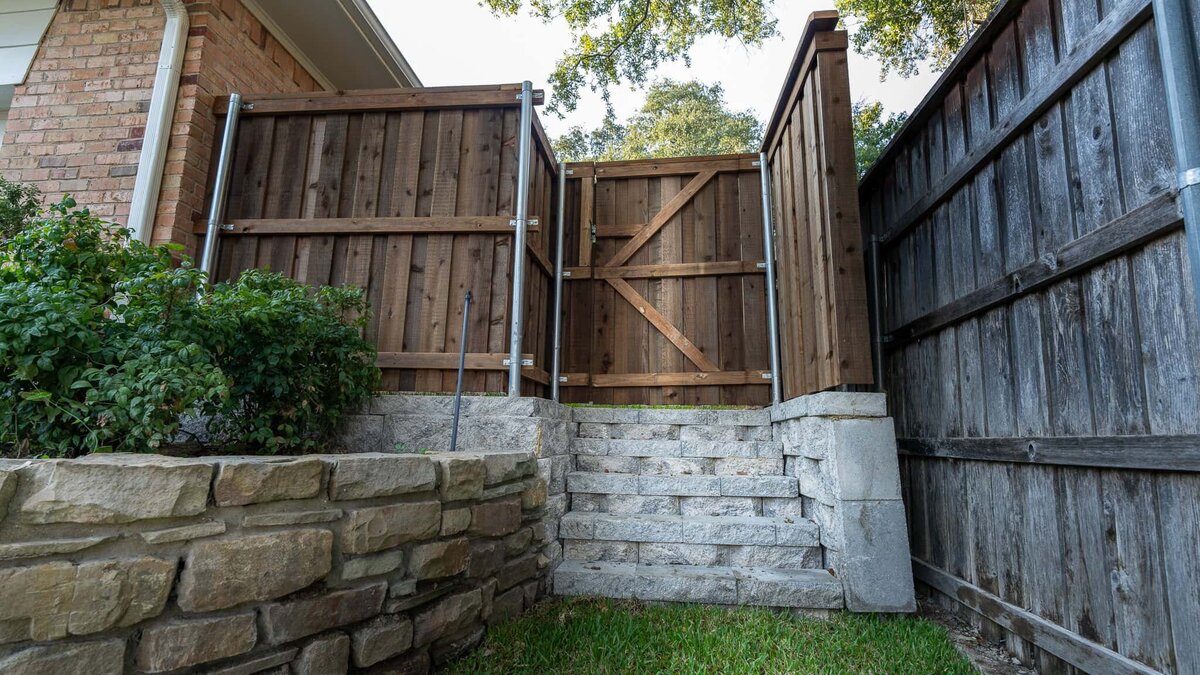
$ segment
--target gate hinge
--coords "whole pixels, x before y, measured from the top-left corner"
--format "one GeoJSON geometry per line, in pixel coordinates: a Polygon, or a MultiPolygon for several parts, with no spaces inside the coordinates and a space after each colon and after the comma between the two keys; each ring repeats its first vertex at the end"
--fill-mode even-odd
{"type": "Polygon", "coordinates": [[[563,270],[562,274],[562,278],[570,278],[572,275],[571,271],[567,270],[563,270]]]}
{"type": "Polygon", "coordinates": [[[761,160],[753,160],[751,163],[753,167],[761,167],[761,160]]]}
{"type": "Polygon", "coordinates": [[[764,261],[761,262],[757,262],[756,264],[756,268],[759,269],[766,269],[768,264],[764,261]]]}
{"type": "MultiPolygon", "coordinates": [[[[534,366],[533,359],[521,359],[521,367],[530,367],[534,366]]],[[[503,359],[502,365],[506,366],[510,366],[512,362],[510,358],[505,358],[507,359],[503,359]]]]}
{"type": "MultiPolygon", "coordinates": [[[[526,219],[525,222],[527,226],[534,227],[539,225],[539,219],[537,218],[526,219]]],[[[521,221],[515,218],[509,220],[509,226],[513,227],[517,227],[521,221]]]]}
{"type": "Polygon", "coordinates": [[[247,111],[251,111],[255,109],[255,104],[248,102],[246,103],[242,103],[239,110],[247,111]]]}
{"type": "Polygon", "coordinates": [[[225,223],[227,224],[222,224],[218,225],[218,229],[224,231],[233,231],[235,228],[234,224],[230,223],[225,223]]]}
{"type": "Polygon", "coordinates": [[[569,378],[565,376],[560,376],[558,379],[559,383],[567,383],[569,382],[569,378]]]}
{"type": "Polygon", "coordinates": [[[576,170],[570,169],[566,169],[565,172],[566,175],[574,175],[575,171],[576,170]]]}
{"type": "Polygon", "coordinates": [[[773,378],[773,374],[769,372],[765,372],[761,374],[761,378],[765,380],[772,380],[773,378]]]}

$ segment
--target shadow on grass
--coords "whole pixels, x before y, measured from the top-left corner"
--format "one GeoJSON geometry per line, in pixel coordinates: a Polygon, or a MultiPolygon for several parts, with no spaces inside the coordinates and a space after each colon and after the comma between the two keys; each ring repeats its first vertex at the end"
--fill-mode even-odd
{"type": "Polygon", "coordinates": [[[594,599],[556,599],[539,605],[520,618],[492,628],[485,643],[476,652],[448,666],[447,672],[464,674],[565,673],[609,673],[627,675],[635,673],[857,673],[967,674],[976,672],[956,650],[941,627],[921,618],[837,614],[828,620],[803,618],[764,609],[642,604],[635,602],[594,599]]]}

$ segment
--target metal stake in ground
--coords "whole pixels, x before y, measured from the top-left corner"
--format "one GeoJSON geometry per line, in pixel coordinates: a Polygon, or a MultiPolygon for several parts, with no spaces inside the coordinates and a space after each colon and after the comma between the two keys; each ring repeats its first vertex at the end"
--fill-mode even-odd
{"type": "Polygon", "coordinates": [[[207,281],[212,281],[214,260],[218,236],[223,226],[221,222],[224,216],[225,207],[234,142],[240,112],[242,108],[242,97],[236,92],[230,94],[226,115],[226,120],[218,159],[211,200],[205,240],[202,252],[200,268],[205,275],[207,281]]]}
{"type": "Polygon", "coordinates": [[[467,342],[467,331],[470,305],[472,301],[472,293],[468,290],[464,298],[462,327],[460,341],[460,355],[457,374],[450,445],[450,452],[456,451],[464,373],[465,367],[465,358],[467,342]]]}

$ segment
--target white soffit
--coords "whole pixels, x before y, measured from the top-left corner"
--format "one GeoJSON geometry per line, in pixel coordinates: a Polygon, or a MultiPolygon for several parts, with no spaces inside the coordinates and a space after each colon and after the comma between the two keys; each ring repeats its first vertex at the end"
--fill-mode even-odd
{"type": "Polygon", "coordinates": [[[27,76],[39,45],[56,11],[58,0],[0,0],[0,85],[11,85],[22,84],[27,76]]]}
{"type": "Polygon", "coordinates": [[[417,76],[364,0],[242,0],[246,6],[317,80],[324,88],[336,90],[411,87],[422,86],[417,76]]]}

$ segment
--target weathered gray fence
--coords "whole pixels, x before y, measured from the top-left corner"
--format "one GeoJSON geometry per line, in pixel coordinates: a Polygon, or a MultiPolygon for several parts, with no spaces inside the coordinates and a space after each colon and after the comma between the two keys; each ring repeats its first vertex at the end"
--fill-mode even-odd
{"type": "MultiPolygon", "coordinates": [[[[863,225],[877,247],[885,377],[898,427],[917,580],[974,611],[982,626],[1043,672],[1080,671],[1200,673],[1200,335],[1175,190],[1175,171],[1162,75],[1149,0],[1007,0],[962,53],[861,185],[863,225]]],[[[1200,3],[1193,3],[1193,28],[1200,32],[1200,3]]]]}

